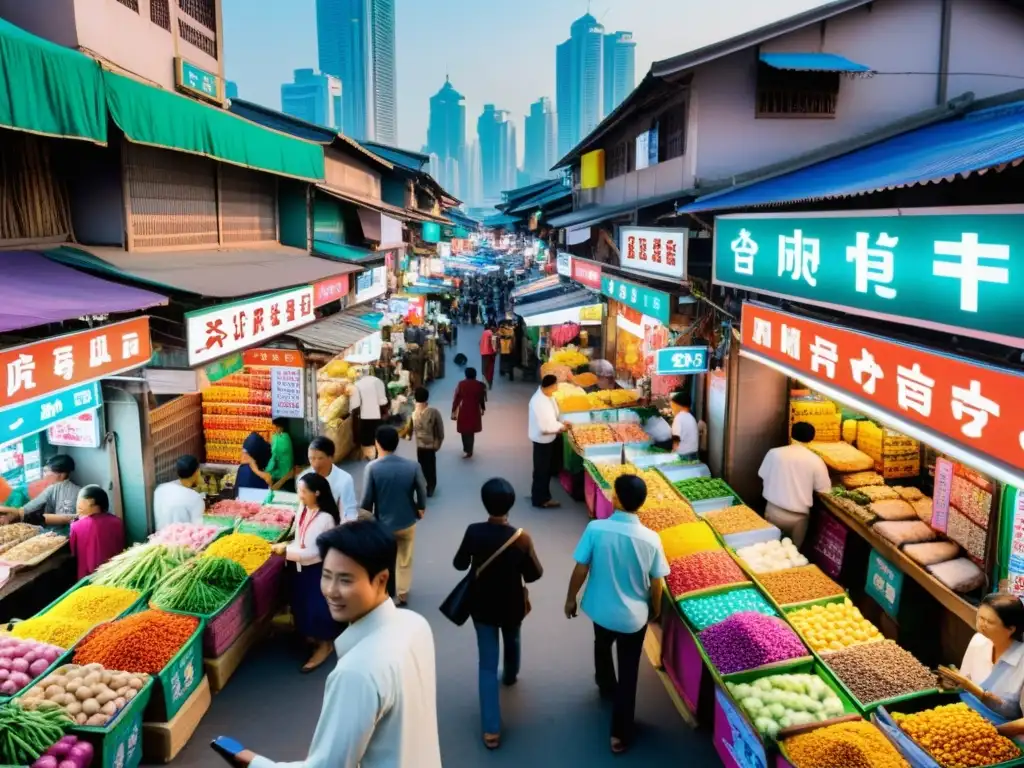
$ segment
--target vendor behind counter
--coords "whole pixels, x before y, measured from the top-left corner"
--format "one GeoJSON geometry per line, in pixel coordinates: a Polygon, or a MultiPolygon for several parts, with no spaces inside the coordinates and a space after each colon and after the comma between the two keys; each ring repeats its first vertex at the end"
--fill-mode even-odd
{"type": "Polygon", "coordinates": [[[65,526],[74,522],[79,493],[82,489],[69,478],[75,470],[75,462],[70,456],[59,454],[50,458],[46,463],[43,476],[49,483],[43,492],[20,508],[0,506],[0,524],[5,524],[19,520],[32,525],[65,526]]]}

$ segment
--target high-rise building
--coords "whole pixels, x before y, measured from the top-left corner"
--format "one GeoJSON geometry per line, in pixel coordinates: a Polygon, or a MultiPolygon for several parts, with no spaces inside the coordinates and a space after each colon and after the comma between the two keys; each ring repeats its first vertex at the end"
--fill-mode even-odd
{"type": "Polygon", "coordinates": [[[461,187],[460,194],[456,195],[462,199],[468,208],[478,208],[483,206],[481,154],[479,141],[473,141],[465,146],[460,166],[461,187]]]}
{"type": "Polygon", "coordinates": [[[574,21],[571,26],[569,39],[558,46],[556,52],[556,100],[558,128],[558,153],[563,156],[599,124],[603,116],[602,112],[605,32],[603,26],[589,13],[574,21]]]}
{"type": "Polygon", "coordinates": [[[559,159],[556,155],[556,117],[550,99],[545,96],[531,104],[530,113],[525,119],[525,141],[524,170],[530,183],[552,177],[551,168],[559,159]]]}
{"type": "Polygon", "coordinates": [[[340,78],[343,89],[343,132],[352,138],[375,141],[392,146],[397,145],[397,117],[395,43],[395,0],[317,0],[317,29],[320,72],[340,78]]]}
{"type": "Polygon", "coordinates": [[[458,196],[455,190],[461,187],[458,171],[465,145],[466,123],[465,98],[452,86],[447,77],[445,83],[437,93],[430,98],[430,108],[427,138],[427,152],[437,155],[440,161],[440,176],[435,176],[438,182],[448,191],[458,196]]]}
{"type": "Polygon", "coordinates": [[[496,109],[493,104],[486,104],[477,123],[477,131],[480,148],[483,202],[487,205],[492,205],[501,201],[501,192],[516,187],[517,157],[516,132],[508,111],[496,109]]]}
{"type": "Polygon", "coordinates": [[[342,83],[339,78],[329,75],[315,73],[313,69],[299,69],[294,71],[294,82],[281,85],[282,112],[312,123],[337,130],[342,129],[343,115],[342,103],[343,99],[342,83]]]}
{"type": "Polygon", "coordinates": [[[620,104],[635,87],[635,51],[636,45],[631,32],[618,31],[605,36],[603,58],[603,115],[606,116],[620,104]]]}

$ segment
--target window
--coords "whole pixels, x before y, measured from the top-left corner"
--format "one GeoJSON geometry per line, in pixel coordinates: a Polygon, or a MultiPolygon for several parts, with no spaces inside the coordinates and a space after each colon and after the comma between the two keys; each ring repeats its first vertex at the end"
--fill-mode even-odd
{"type": "Polygon", "coordinates": [[[801,72],[778,70],[761,63],[759,67],[756,100],[756,118],[835,118],[840,79],[839,72],[801,72]]]}
{"type": "Polygon", "coordinates": [[[138,0],[118,0],[118,2],[133,11],[139,13],[138,0]]]}
{"type": "Polygon", "coordinates": [[[686,117],[688,102],[682,101],[670,107],[660,114],[657,120],[658,130],[658,162],[664,162],[682,156],[685,150],[686,117]]]}
{"type": "Polygon", "coordinates": [[[152,23],[168,31],[171,31],[169,4],[169,0],[150,0],[150,15],[152,23]]]}
{"type": "Polygon", "coordinates": [[[623,175],[627,172],[626,145],[623,141],[614,145],[608,150],[606,166],[606,178],[608,179],[623,175]]]}
{"type": "Polygon", "coordinates": [[[192,26],[179,19],[178,22],[180,38],[201,50],[208,55],[215,59],[217,58],[217,46],[216,41],[201,32],[192,26]]]}
{"type": "Polygon", "coordinates": [[[215,0],[178,0],[179,9],[187,15],[210,30],[216,32],[217,30],[216,17],[216,9],[215,0]]]}

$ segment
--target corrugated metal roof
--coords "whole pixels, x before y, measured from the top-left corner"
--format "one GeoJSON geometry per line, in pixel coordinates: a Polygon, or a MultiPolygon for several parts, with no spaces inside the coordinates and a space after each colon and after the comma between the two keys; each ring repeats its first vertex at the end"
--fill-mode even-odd
{"type": "Polygon", "coordinates": [[[933,182],[948,181],[979,171],[1017,164],[1024,158],[1024,101],[972,112],[957,119],[914,130],[859,150],[745,187],[725,190],[708,195],[678,209],[680,213],[743,208],[849,196],[933,182]]]}
{"type": "Polygon", "coordinates": [[[601,302],[601,298],[586,289],[578,288],[567,293],[541,301],[531,302],[522,306],[517,306],[514,310],[517,315],[524,318],[544,314],[555,311],[593,305],[601,302]]]}
{"type": "Polygon", "coordinates": [[[309,350],[335,355],[344,352],[378,330],[372,319],[379,316],[370,305],[352,308],[323,319],[313,324],[292,332],[287,335],[299,341],[309,350]]]}
{"type": "Polygon", "coordinates": [[[519,285],[514,288],[511,293],[511,298],[515,299],[527,294],[557,286],[561,283],[560,276],[556,275],[551,275],[532,280],[519,285]]]}
{"type": "Polygon", "coordinates": [[[529,198],[510,210],[509,212],[513,214],[520,213],[531,213],[535,210],[551,203],[571,197],[572,190],[560,184],[558,186],[544,191],[529,198]]]}
{"type": "Polygon", "coordinates": [[[764,53],[760,55],[760,61],[770,67],[780,70],[823,72],[860,73],[868,73],[872,71],[870,67],[857,63],[837,54],[818,52],[764,53]]]}

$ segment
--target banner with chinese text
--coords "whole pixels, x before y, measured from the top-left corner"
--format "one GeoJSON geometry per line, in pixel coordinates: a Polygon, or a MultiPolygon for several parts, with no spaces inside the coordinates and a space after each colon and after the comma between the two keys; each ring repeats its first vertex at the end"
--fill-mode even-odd
{"type": "Polygon", "coordinates": [[[745,356],[770,360],[813,387],[816,382],[848,394],[853,398],[947,439],[951,449],[962,446],[958,459],[969,464],[971,457],[988,456],[999,464],[1013,469],[1009,478],[1024,477],[1024,412],[1016,406],[1024,389],[1024,377],[1018,373],[786,313],[758,304],[745,302],[742,311],[742,352],[745,356]]]}
{"type": "Polygon", "coordinates": [[[620,227],[620,266],[671,278],[682,279],[686,273],[688,230],[684,228],[664,228],[620,227]]]}
{"type": "Polygon", "coordinates": [[[904,323],[953,332],[1015,346],[1024,338],[1024,306],[1019,299],[1024,280],[1024,206],[912,209],[822,213],[726,215],[715,218],[713,277],[715,283],[904,323]]]}
{"type": "Polygon", "coordinates": [[[671,304],[670,294],[611,275],[601,275],[601,291],[604,296],[611,298],[641,313],[653,318],[666,325],[670,322],[671,304]]]}

